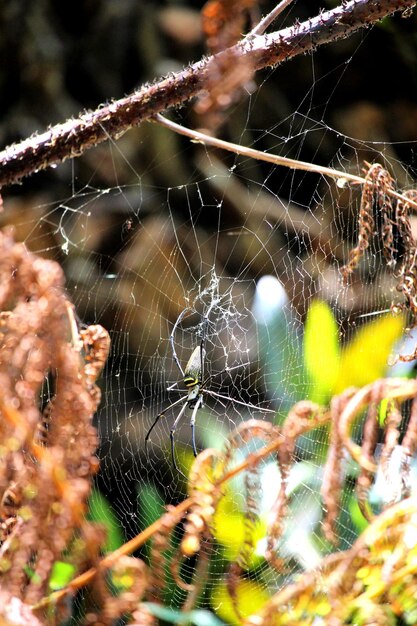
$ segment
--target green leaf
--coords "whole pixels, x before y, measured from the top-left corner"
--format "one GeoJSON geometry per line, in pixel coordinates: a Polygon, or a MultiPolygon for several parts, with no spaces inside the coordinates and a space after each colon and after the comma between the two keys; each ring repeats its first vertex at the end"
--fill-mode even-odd
{"type": "Polygon", "coordinates": [[[349,506],[348,506],[352,521],[358,533],[362,532],[369,526],[369,522],[366,520],[361,511],[358,504],[356,495],[352,495],[349,500],[349,506]]]}
{"type": "Polygon", "coordinates": [[[60,561],[56,561],[53,565],[49,582],[49,587],[51,591],[55,591],[66,587],[75,575],[75,568],[72,564],[60,561]]]}
{"type": "Polygon", "coordinates": [[[378,421],[380,426],[383,428],[388,414],[388,411],[390,407],[391,401],[387,399],[383,399],[380,404],[379,408],[378,421]]]}
{"type": "Polygon", "coordinates": [[[188,612],[184,612],[164,606],[152,603],[144,603],[151,614],[161,620],[175,624],[184,624],[191,623],[197,626],[224,626],[222,622],[212,613],[206,610],[193,610],[188,612]]]}
{"type": "Polygon", "coordinates": [[[94,489],[89,499],[89,506],[88,519],[101,524],[105,527],[107,534],[104,549],[105,552],[112,552],[121,546],[124,542],[124,538],[119,523],[111,506],[105,497],[96,489],[94,489]]]}
{"type": "Polygon", "coordinates": [[[138,504],[140,511],[140,516],[144,528],[148,527],[161,517],[165,511],[164,501],[159,491],[152,485],[148,483],[144,483],[143,485],[139,485],[137,490],[138,500],[138,504]]]}
{"type": "MultiPolygon", "coordinates": [[[[225,494],[219,501],[213,520],[213,534],[217,542],[224,547],[224,557],[231,562],[236,560],[241,552],[243,551],[249,530],[246,515],[238,506],[235,495],[230,489],[226,489],[225,494]]],[[[260,559],[256,551],[257,544],[265,537],[267,529],[266,519],[259,519],[250,529],[251,540],[254,550],[250,560],[249,567],[255,567],[258,563],[260,559]]]]}
{"type": "Polygon", "coordinates": [[[330,308],[325,302],[318,300],[313,300],[308,311],[304,331],[304,364],[310,381],[311,389],[309,396],[311,400],[321,403],[325,403],[332,393],[338,377],[340,360],[340,348],[338,334],[338,326],[335,318],[330,308]]]}
{"type": "Polygon", "coordinates": [[[388,368],[388,358],[392,351],[394,344],[402,335],[404,328],[404,317],[387,314],[359,329],[352,340],[344,349],[341,356],[339,374],[334,393],[339,393],[351,386],[361,387],[376,380],[385,375],[388,368]]]}
{"type": "Polygon", "coordinates": [[[232,624],[241,625],[241,617],[245,618],[259,611],[269,599],[269,595],[267,590],[263,585],[252,580],[243,579],[238,582],[236,590],[236,601],[240,616],[236,614],[234,603],[230,596],[225,582],[216,585],[211,596],[211,604],[215,609],[218,615],[225,621],[232,624]]]}

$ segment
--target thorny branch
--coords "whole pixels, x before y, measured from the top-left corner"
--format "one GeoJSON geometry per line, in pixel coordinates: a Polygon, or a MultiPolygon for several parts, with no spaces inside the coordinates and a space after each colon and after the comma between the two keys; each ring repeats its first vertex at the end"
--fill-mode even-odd
{"type": "Polygon", "coordinates": [[[271,34],[246,38],[235,46],[198,62],[179,72],[150,85],[146,85],[133,94],[90,112],[84,113],[77,119],[58,125],[39,135],[34,136],[18,144],[10,146],[0,153],[0,186],[16,183],[26,176],[72,157],[78,156],[109,138],[115,139],[130,128],[174,106],[178,106],[201,93],[205,88],[212,64],[221,63],[223,56],[237,55],[246,58],[249,65],[256,69],[277,65],[298,55],[314,50],[317,46],[345,38],[359,29],[373,24],[384,17],[398,11],[408,12],[415,4],[415,0],[351,0],[330,11],[324,12],[309,20],[271,34]]]}

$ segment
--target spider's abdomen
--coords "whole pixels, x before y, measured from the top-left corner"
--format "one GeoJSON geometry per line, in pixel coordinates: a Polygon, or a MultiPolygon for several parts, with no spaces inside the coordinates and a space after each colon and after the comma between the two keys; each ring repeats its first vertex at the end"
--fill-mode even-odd
{"type": "Polygon", "coordinates": [[[191,388],[199,384],[199,379],[191,375],[185,375],[183,381],[186,388],[191,388]]]}
{"type": "Polygon", "coordinates": [[[201,384],[202,357],[204,357],[204,353],[202,356],[201,346],[199,344],[194,350],[185,368],[183,382],[186,388],[191,389],[201,384]]]}

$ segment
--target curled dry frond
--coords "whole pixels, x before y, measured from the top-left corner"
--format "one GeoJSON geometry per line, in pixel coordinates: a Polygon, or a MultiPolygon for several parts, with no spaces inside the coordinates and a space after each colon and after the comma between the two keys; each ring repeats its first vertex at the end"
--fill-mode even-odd
{"type": "Polygon", "coordinates": [[[84,370],[87,382],[92,389],[94,384],[101,373],[107,360],[110,345],[108,332],[102,326],[98,325],[92,325],[80,331],[80,336],[85,354],[85,363],[84,370]]]}
{"type": "Polygon", "coordinates": [[[340,511],[340,502],[344,481],[345,457],[349,455],[359,464],[359,473],[356,485],[358,504],[365,518],[370,520],[374,517],[368,502],[368,495],[378,469],[387,487],[384,494],[384,508],[407,495],[409,488],[409,462],[417,447],[417,382],[405,379],[384,379],[358,390],[354,389],[347,390],[340,396],[334,398],[331,407],[331,418],[330,445],[325,466],[321,492],[325,514],[323,522],[323,532],[329,541],[336,544],[335,524],[340,511]],[[412,399],[411,413],[401,446],[399,445],[400,429],[403,419],[401,406],[407,399],[412,399]],[[350,433],[355,422],[367,407],[367,413],[362,432],[360,444],[352,440],[350,433]],[[380,436],[382,442],[380,455],[376,455],[376,447],[380,436]],[[385,419],[381,420],[380,411],[385,410],[385,419]],[[386,401],[381,409],[382,400],[386,401]]]}
{"type": "Polygon", "coordinates": [[[380,164],[376,163],[372,165],[367,164],[367,170],[362,190],[358,221],[358,242],[355,248],[351,250],[348,263],[343,267],[341,271],[344,281],[347,282],[349,275],[356,269],[361,258],[369,246],[371,239],[375,233],[375,229],[374,206],[377,205],[381,215],[383,223],[383,239],[387,246],[388,253],[391,261],[393,254],[392,249],[393,243],[392,220],[391,218],[392,206],[391,196],[387,195],[387,191],[393,188],[393,180],[380,164]]]}
{"type": "Polygon", "coordinates": [[[417,448],[417,397],[414,397],[411,406],[411,410],[406,432],[403,438],[402,446],[406,454],[410,457],[414,456],[416,452],[417,448]]]}
{"type": "MultiPolygon", "coordinates": [[[[174,556],[170,564],[171,573],[176,584],[182,589],[189,593],[184,606],[188,611],[192,608],[204,583],[208,573],[209,555],[211,551],[212,536],[211,529],[213,516],[222,493],[220,487],[216,483],[216,479],[224,466],[222,454],[214,449],[206,449],[197,456],[191,468],[189,476],[189,485],[190,505],[184,523],[184,532],[178,553],[174,556]],[[184,558],[190,558],[195,556],[197,559],[191,583],[184,582],[181,577],[181,568],[184,558]]],[[[165,568],[166,562],[163,553],[167,546],[160,546],[163,537],[159,542],[152,564],[159,563],[159,578],[165,581],[165,568]],[[159,549],[159,558],[157,553],[159,549]]],[[[172,528],[165,532],[165,537],[170,535],[172,528]]],[[[153,566],[152,568],[152,579],[156,578],[153,566]]]]}
{"type": "Polygon", "coordinates": [[[36,603],[46,592],[53,563],[61,558],[76,530],[82,533],[87,524],[85,520],[86,500],[90,492],[91,478],[97,466],[95,454],[98,439],[91,421],[100,397],[94,382],[108,351],[109,339],[106,331],[95,329],[101,339],[92,340],[96,347],[97,361],[94,372],[90,372],[91,364],[85,364],[73,338],[74,332],[67,312],[72,309],[64,290],[64,278],[61,268],[54,262],[39,258],[28,252],[24,245],[15,243],[9,230],[0,233],[0,308],[2,312],[0,334],[0,491],[2,499],[1,513],[3,525],[12,518],[18,521],[13,532],[13,541],[6,540],[2,547],[3,576],[1,582],[2,589],[29,603],[36,603]],[[41,394],[44,381],[49,375],[54,393],[48,407],[48,433],[44,441],[40,435],[44,422],[41,406],[41,394]]]}
{"type": "Polygon", "coordinates": [[[318,618],[323,625],[331,626],[350,623],[369,624],[385,615],[385,621],[375,623],[392,624],[402,619],[406,621],[416,606],[415,594],[417,587],[417,505],[416,498],[408,498],[388,509],[376,518],[348,551],[335,553],[325,558],[317,569],[304,573],[293,583],[285,587],[272,596],[259,612],[249,617],[244,624],[248,626],[289,626],[293,624],[314,625],[318,618]]]}
{"type": "MultiPolygon", "coordinates": [[[[224,459],[225,473],[229,466],[236,452],[242,445],[255,438],[262,439],[265,441],[271,441],[278,433],[278,429],[270,423],[255,419],[251,419],[241,423],[229,436],[224,454],[224,459]]],[[[245,468],[246,469],[257,463],[255,455],[249,455],[245,468]],[[250,463],[253,459],[254,463],[250,463]]]]}
{"type": "Polygon", "coordinates": [[[193,502],[187,515],[184,527],[184,534],[181,544],[181,551],[184,557],[190,557],[196,554],[200,549],[202,540],[210,537],[210,528],[217,503],[221,495],[221,490],[215,481],[217,469],[216,464],[223,465],[222,454],[212,449],[206,449],[196,458],[190,471],[189,480],[189,494],[193,502]]]}
{"type": "Polygon", "coordinates": [[[111,575],[112,581],[119,593],[115,596],[107,594],[104,600],[102,609],[95,623],[115,624],[123,614],[130,614],[134,611],[140,610],[140,603],[143,599],[148,587],[148,571],[144,563],[139,559],[125,555],[117,560],[112,569],[111,575]]]}
{"type": "MultiPolygon", "coordinates": [[[[226,586],[236,615],[240,617],[237,591],[241,578],[242,572],[249,567],[250,559],[254,550],[254,531],[258,517],[259,487],[260,489],[257,457],[253,456],[253,462],[251,462],[251,454],[249,453],[244,479],[246,509],[244,513],[244,533],[243,546],[238,555],[236,560],[230,564],[226,579],[226,586]]],[[[278,437],[278,429],[270,423],[254,419],[241,423],[230,435],[225,453],[225,465],[227,469],[236,451],[253,439],[261,439],[268,444],[278,437]]]]}
{"type": "MultiPolygon", "coordinates": [[[[344,479],[344,457],[349,455],[359,464],[358,497],[362,510],[366,509],[368,493],[378,467],[384,475],[392,474],[391,458],[401,447],[403,456],[414,453],[417,446],[416,428],[417,420],[417,382],[403,379],[385,379],[359,389],[348,389],[340,396],[333,399],[330,415],[314,403],[304,401],[294,405],[281,429],[260,420],[250,420],[241,424],[230,436],[228,444],[223,454],[207,450],[197,458],[190,477],[190,496],[193,503],[189,509],[182,547],[183,557],[195,556],[202,545],[211,546],[212,536],[212,520],[221,495],[220,487],[238,473],[247,472],[246,483],[249,488],[249,499],[246,513],[249,523],[253,525],[257,512],[256,493],[257,475],[254,471],[262,460],[276,452],[282,481],[281,487],[272,512],[272,520],[267,533],[268,552],[266,556],[272,566],[279,564],[276,549],[287,513],[286,487],[289,473],[295,460],[297,437],[331,421],[331,441],[327,463],[325,468],[322,492],[326,514],[323,526],[326,537],[334,542],[336,534],[334,528],[340,509],[339,505],[344,479]],[[398,446],[402,403],[413,398],[411,413],[402,446],[398,446]],[[255,438],[265,441],[264,446],[247,454],[239,465],[232,463],[237,450],[255,438]],[[352,439],[351,430],[365,408],[367,410],[360,444],[352,439]],[[377,435],[385,429],[380,457],[376,454],[377,435]],[[381,410],[385,411],[385,421],[381,420],[381,410]]],[[[400,570],[404,563],[406,538],[405,525],[395,526],[388,515],[383,529],[377,517],[372,523],[377,535],[367,534],[365,543],[357,543],[351,551],[335,554],[325,559],[319,570],[310,573],[281,591],[268,602],[261,614],[253,617],[248,623],[260,624],[279,623],[285,624],[298,623],[320,613],[325,619],[334,613],[352,619],[363,610],[367,588],[373,581],[365,579],[366,568],[375,566],[373,551],[366,542],[387,540],[392,547],[399,541],[400,548],[387,560],[387,551],[377,544],[377,570],[390,577],[394,568],[400,570]],[[345,597],[352,601],[347,610],[341,599],[345,597]],[[360,609],[355,594],[359,588],[360,602],[360,609]]],[[[237,589],[249,557],[240,555],[230,565],[226,583],[230,598],[238,615],[237,589]]],[[[190,609],[193,605],[208,568],[208,554],[205,549],[198,556],[195,571],[203,572],[192,585],[181,584],[189,593],[185,606],[190,609]]],[[[377,616],[385,611],[369,600],[373,615],[377,616]]],[[[397,512],[408,519],[412,513],[400,504],[397,512]]],[[[402,463],[400,472],[406,469],[406,463],[402,463]]],[[[250,557],[250,541],[246,547],[250,557]]]]}
{"type": "Polygon", "coordinates": [[[383,397],[388,400],[394,399],[401,403],[407,399],[414,398],[417,393],[417,381],[398,378],[390,378],[367,385],[356,392],[348,402],[341,414],[338,423],[339,433],[345,447],[352,458],[362,467],[372,472],[376,472],[376,467],[375,462],[370,460],[367,456],[363,454],[361,446],[354,442],[350,435],[351,430],[355,419],[366,406],[370,403],[375,385],[384,385],[383,397]]]}
{"type": "MultiPolygon", "coordinates": [[[[160,601],[166,582],[167,561],[166,554],[170,546],[172,532],[176,524],[176,520],[168,513],[160,518],[160,524],[157,530],[153,536],[150,559],[151,563],[150,574],[149,597],[152,601],[160,601]]],[[[179,579],[178,583],[180,587],[179,579]]]]}
{"type": "MultiPolygon", "coordinates": [[[[368,466],[373,463],[377,464],[375,457],[375,450],[378,442],[379,422],[379,404],[384,397],[385,387],[384,381],[377,381],[373,386],[370,394],[368,410],[363,429],[362,442],[362,457],[368,466]]],[[[360,470],[356,485],[356,491],[359,507],[364,517],[369,521],[373,518],[373,514],[367,502],[367,497],[373,481],[374,473],[362,464],[360,470]]]]}
{"type": "Polygon", "coordinates": [[[249,11],[255,7],[257,0],[210,0],[204,6],[202,12],[202,24],[208,49],[212,53],[222,53],[211,60],[207,68],[205,80],[205,90],[198,100],[195,109],[198,114],[204,117],[204,125],[209,128],[215,128],[221,124],[222,118],[221,112],[244,95],[244,88],[252,79],[254,72],[253,63],[232,47],[239,41],[248,21],[249,11]]]}
{"type": "MultiPolygon", "coordinates": [[[[367,501],[369,491],[379,466],[390,491],[386,496],[385,507],[404,496],[407,490],[408,460],[414,453],[417,445],[416,434],[416,408],[417,382],[412,380],[394,378],[377,381],[351,394],[337,418],[336,425],[338,434],[334,436],[340,453],[343,447],[359,466],[359,475],[357,481],[358,504],[363,514],[369,521],[374,517],[367,501]],[[400,434],[399,429],[402,421],[401,404],[409,398],[413,399],[410,419],[403,440],[401,448],[397,445],[400,434]],[[352,440],[350,433],[356,419],[367,406],[368,410],[363,429],[361,445],[352,440]],[[384,430],[382,449],[379,459],[375,455],[379,432],[384,430]],[[382,400],[387,400],[385,421],[380,424],[379,418],[382,400]],[[395,471],[391,468],[395,466],[393,457],[398,450],[400,464],[395,471]],[[403,475],[393,478],[392,472],[403,475]]],[[[334,538],[333,527],[336,517],[333,505],[329,505],[329,499],[337,495],[330,496],[330,489],[327,483],[330,479],[330,473],[337,474],[332,480],[341,486],[342,472],[340,463],[328,465],[334,457],[331,448],[325,470],[325,478],[327,514],[324,529],[328,538],[334,538]]]]}
{"type": "MultiPolygon", "coordinates": [[[[382,250],[387,266],[397,279],[397,290],[404,295],[404,303],[392,302],[392,311],[406,310],[410,312],[413,327],[417,322],[417,245],[412,233],[409,212],[412,205],[417,199],[417,190],[413,189],[404,192],[394,198],[394,183],[389,173],[378,163],[371,165],[366,163],[367,170],[363,186],[358,219],[358,242],[354,249],[350,251],[349,261],[341,270],[342,278],[346,284],[350,274],[356,269],[361,258],[369,246],[372,238],[379,233],[380,237],[382,250]]],[[[410,361],[416,359],[416,352],[411,355],[399,356],[399,360],[410,361]]]]}
{"type": "Polygon", "coordinates": [[[287,489],[288,477],[294,460],[297,438],[304,433],[314,429],[318,425],[317,418],[323,414],[322,408],[318,405],[309,401],[300,401],[290,411],[283,425],[281,433],[283,440],[283,445],[278,449],[277,458],[281,476],[281,481],[279,493],[271,512],[271,519],[268,530],[267,546],[266,557],[270,563],[276,567],[280,567],[282,563],[276,556],[276,545],[283,532],[283,525],[287,512],[288,504],[287,489]]]}
{"type": "Polygon", "coordinates": [[[342,492],[344,475],[343,463],[344,459],[343,454],[343,441],[340,435],[338,427],[338,423],[340,415],[349,400],[356,391],[354,388],[349,388],[339,396],[335,396],[332,400],[331,405],[330,443],[326,463],[324,469],[321,491],[325,514],[322,527],[324,535],[331,543],[336,544],[337,540],[337,536],[335,530],[335,524],[340,511],[340,501],[342,492]]]}
{"type": "MultiPolygon", "coordinates": [[[[399,239],[403,249],[400,268],[398,272],[399,279],[397,290],[402,293],[405,299],[405,303],[396,308],[408,309],[411,313],[413,325],[415,325],[417,318],[417,276],[416,271],[417,249],[416,242],[413,236],[409,216],[410,206],[405,200],[398,200],[396,207],[396,223],[398,230],[399,239]]],[[[403,196],[413,201],[417,200],[417,190],[409,190],[404,192],[403,196]]],[[[405,361],[417,358],[413,355],[402,357],[399,358],[405,361]]]]}
{"type": "Polygon", "coordinates": [[[402,456],[399,470],[401,474],[401,483],[403,493],[398,494],[394,492],[391,496],[392,500],[387,499],[387,504],[391,504],[403,495],[409,495],[408,491],[409,485],[409,456],[403,446],[399,447],[400,429],[402,421],[402,415],[399,403],[393,400],[388,402],[386,416],[384,421],[385,435],[385,439],[382,448],[380,458],[380,468],[386,483],[392,483],[390,463],[396,450],[400,450],[402,456]]]}
{"type": "MultiPolygon", "coordinates": [[[[178,559],[174,565],[175,578],[180,586],[190,592],[186,604],[189,609],[208,565],[207,555],[211,548],[213,518],[222,494],[222,483],[232,477],[235,467],[232,471],[228,469],[237,450],[249,441],[256,438],[269,442],[278,435],[278,429],[268,422],[252,419],[239,425],[229,436],[225,452],[221,453],[213,450],[205,450],[196,459],[191,470],[189,480],[189,495],[193,502],[185,521],[184,536],[180,546],[183,557],[191,557],[198,553],[204,541],[205,550],[198,555],[196,572],[200,572],[198,578],[194,576],[192,585],[183,583],[178,574],[180,564],[178,559]]],[[[240,572],[246,567],[253,551],[253,531],[257,516],[257,496],[255,489],[258,484],[256,468],[260,458],[254,453],[245,459],[245,484],[247,489],[244,542],[243,548],[236,560],[231,566],[228,577],[229,594],[234,597],[234,588],[238,584],[240,572]]]]}
{"type": "MultiPolygon", "coordinates": [[[[258,510],[257,512],[258,500],[257,492],[259,488],[258,465],[259,459],[254,455],[249,454],[247,458],[248,462],[246,467],[245,478],[246,495],[245,528],[244,546],[238,557],[237,565],[242,569],[246,568],[248,564],[254,548],[253,541],[255,524],[258,518],[258,510]]],[[[284,440],[278,428],[268,422],[264,422],[260,420],[251,419],[239,425],[234,432],[229,437],[228,443],[225,454],[225,464],[227,469],[232,459],[235,451],[244,444],[254,438],[262,439],[268,444],[278,439],[284,444],[284,440]]],[[[237,579],[236,569],[232,569],[230,574],[229,581],[229,586],[233,586],[233,580],[237,579]]]]}
{"type": "Polygon", "coordinates": [[[245,499],[246,509],[244,513],[245,521],[245,527],[243,548],[238,556],[238,564],[240,568],[245,569],[248,565],[254,549],[254,530],[259,518],[259,514],[258,510],[259,500],[258,496],[261,488],[258,464],[248,469],[245,474],[244,479],[245,499]]]}

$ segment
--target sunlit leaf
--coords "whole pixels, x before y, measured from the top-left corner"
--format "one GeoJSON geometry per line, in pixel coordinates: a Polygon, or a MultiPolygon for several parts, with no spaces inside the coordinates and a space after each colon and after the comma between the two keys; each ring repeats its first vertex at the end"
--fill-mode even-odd
{"type": "MultiPolygon", "coordinates": [[[[236,591],[236,595],[237,605],[240,615],[244,618],[255,613],[261,609],[268,600],[269,596],[264,586],[251,580],[241,580],[238,584],[236,591]]],[[[214,588],[211,598],[211,603],[213,608],[218,616],[225,621],[232,624],[241,624],[241,621],[235,611],[232,600],[228,592],[225,582],[222,582],[214,588]]]]}
{"type": "MultiPolygon", "coordinates": [[[[224,547],[224,556],[229,561],[234,561],[243,550],[248,529],[244,511],[240,510],[238,507],[235,494],[228,491],[218,504],[213,520],[213,534],[217,542],[224,547]]],[[[266,534],[266,522],[260,519],[254,526],[252,530],[251,543],[254,548],[254,553],[252,557],[250,565],[255,566],[260,557],[256,554],[256,545],[266,534]]]]}
{"type": "Polygon", "coordinates": [[[69,583],[74,576],[75,572],[75,568],[72,564],[60,561],[56,561],[53,565],[51,574],[49,582],[49,588],[53,591],[63,588],[69,583]]]}
{"type": "Polygon", "coordinates": [[[104,526],[106,530],[106,542],[104,548],[104,552],[112,552],[122,545],[124,541],[123,534],[115,514],[111,506],[105,497],[96,489],[94,489],[89,499],[89,509],[88,518],[92,521],[97,522],[104,526]]]}
{"type": "Polygon", "coordinates": [[[309,394],[310,399],[323,404],[331,394],[339,374],[340,351],[337,322],[328,304],[319,300],[314,300],[309,307],[306,320],[304,334],[304,363],[309,379],[311,387],[309,394]]]}
{"type": "Polygon", "coordinates": [[[354,338],[342,351],[338,378],[335,387],[335,392],[339,393],[350,386],[363,386],[383,376],[388,368],[388,358],[393,348],[394,343],[400,338],[404,328],[404,318],[400,316],[394,316],[388,314],[370,323],[358,330],[354,338]]]}
{"type": "Polygon", "coordinates": [[[362,513],[360,509],[358,504],[356,494],[350,498],[349,503],[349,509],[352,521],[355,527],[359,534],[368,527],[369,523],[365,518],[362,513]]]}
{"type": "Polygon", "coordinates": [[[383,427],[386,419],[387,417],[388,410],[390,406],[390,401],[387,399],[383,399],[380,404],[378,414],[378,420],[381,427],[383,427]]]}

